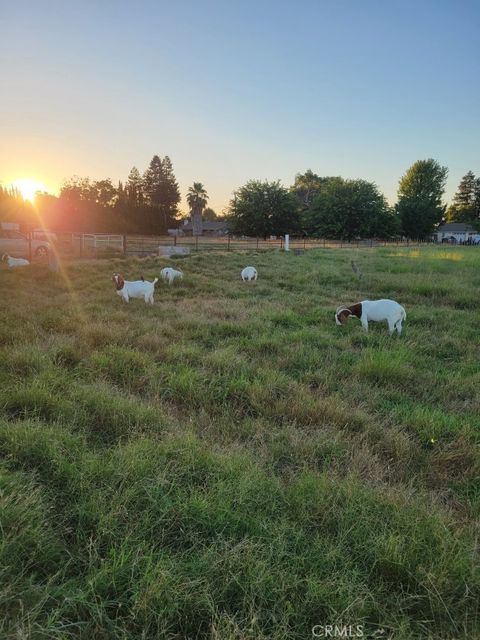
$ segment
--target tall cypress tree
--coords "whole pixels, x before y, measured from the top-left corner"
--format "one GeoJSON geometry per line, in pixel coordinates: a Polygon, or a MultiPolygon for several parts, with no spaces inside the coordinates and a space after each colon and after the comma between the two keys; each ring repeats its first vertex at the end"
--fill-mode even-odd
{"type": "Polygon", "coordinates": [[[466,175],[462,178],[454,197],[453,202],[448,211],[448,220],[459,222],[472,222],[477,217],[476,210],[476,185],[477,181],[473,172],[469,170],[466,175]]]}
{"type": "Polygon", "coordinates": [[[164,178],[164,174],[162,162],[158,155],[154,155],[150,163],[148,168],[145,172],[143,178],[143,190],[147,203],[151,206],[156,206],[160,205],[162,201],[164,178]]]}
{"type": "Polygon", "coordinates": [[[180,199],[180,192],[173,171],[172,163],[167,155],[162,161],[159,156],[155,155],[152,159],[149,166],[144,175],[143,180],[143,190],[147,204],[156,209],[160,215],[160,221],[155,224],[158,230],[166,231],[169,225],[173,223],[180,199]]]}
{"type": "Polygon", "coordinates": [[[143,203],[142,178],[140,173],[138,169],[134,166],[131,170],[127,179],[126,187],[127,197],[129,204],[135,206],[141,206],[143,203]]]}
{"type": "Polygon", "coordinates": [[[453,201],[454,205],[460,207],[469,206],[473,205],[475,197],[475,176],[472,171],[468,171],[466,175],[462,178],[456,193],[453,201]]]}
{"type": "Polygon", "coordinates": [[[480,226],[480,177],[475,179],[474,190],[474,198],[473,202],[474,216],[474,221],[478,229],[480,226]]]}
{"type": "Polygon", "coordinates": [[[181,197],[179,187],[173,172],[173,167],[169,156],[165,156],[162,161],[164,185],[163,186],[163,203],[167,215],[172,218],[174,217],[178,210],[178,206],[181,197]]]}

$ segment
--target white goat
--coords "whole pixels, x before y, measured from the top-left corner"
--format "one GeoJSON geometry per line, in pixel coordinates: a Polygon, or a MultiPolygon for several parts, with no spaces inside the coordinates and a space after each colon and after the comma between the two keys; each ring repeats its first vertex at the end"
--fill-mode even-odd
{"type": "Polygon", "coordinates": [[[241,277],[243,281],[256,281],[258,276],[258,273],[255,267],[251,266],[248,266],[243,269],[241,273],[241,277]]]}
{"type": "Polygon", "coordinates": [[[368,321],[376,322],[387,321],[390,335],[396,330],[398,334],[401,334],[402,328],[402,323],[406,318],[406,312],[404,308],[395,301],[387,299],[373,301],[367,300],[348,306],[342,305],[338,307],[335,313],[335,320],[337,325],[344,324],[349,316],[354,316],[360,319],[363,328],[368,332],[368,321]]]}
{"type": "Polygon", "coordinates": [[[166,267],[161,270],[160,275],[164,281],[168,282],[169,286],[173,283],[175,279],[183,279],[183,272],[175,269],[171,267],[166,267]]]}
{"type": "Polygon", "coordinates": [[[130,298],[143,298],[146,304],[154,304],[154,287],[159,278],[155,278],[153,282],[146,281],[143,279],[135,281],[125,281],[120,274],[115,273],[112,277],[117,294],[122,298],[124,302],[128,303],[130,298]]]}
{"type": "Polygon", "coordinates": [[[2,261],[7,263],[9,269],[22,266],[27,266],[31,264],[28,260],[21,258],[15,258],[10,256],[6,254],[2,254],[2,261]]]}

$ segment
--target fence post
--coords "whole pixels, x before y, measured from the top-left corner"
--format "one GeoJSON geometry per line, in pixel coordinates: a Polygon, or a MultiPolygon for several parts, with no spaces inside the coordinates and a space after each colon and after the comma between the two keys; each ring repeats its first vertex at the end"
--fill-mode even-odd
{"type": "Polygon", "coordinates": [[[325,248],[326,244],[325,238],[323,238],[323,248],[325,248]]]}
{"type": "Polygon", "coordinates": [[[370,238],[370,247],[373,247],[373,240],[374,239],[370,238]]]}
{"type": "Polygon", "coordinates": [[[29,255],[29,257],[30,263],[32,260],[32,248],[31,244],[32,236],[32,231],[29,231],[28,234],[29,255]]]}
{"type": "Polygon", "coordinates": [[[227,251],[230,251],[230,235],[228,235],[227,238],[227,251]]]}
{"type": "Polygon", "coordinates": [[[177,236],[175,233],[174,238],[174,246],[178,245],[177,244],[177,236]]]}
{"type": "Polygon", "coordinates": [[[127,236],[125,235],[124,234],[122,238],[123,246],[123,253],[126,258],[127,255],[127,236]]]}
{"type": "Polygon", "coordinates": [[[195,250],[198,250],[198,233],[195,237],[195,250]]]}
{"type": "Polygon", "coordinates": [[[304,237],[304,241],[303,245],[304,251],[306,248],[306,237],[304,237]]]}
{"type": "Polygon", "coordinates": [[[259,245],[259,239],[257,236],[256,241],[256,248],[258,251],[259,245]]]}
{"type": "Polygon", "coordinates": [[[79,257],[82,258],[83,256],[83,249],[84,237],[83,232],[81,235],[80,233],[79,244],[79,257]]]}
{"type": "Polygon", "coordinates": [[[280,249],[284,248],[283,247],[283,239],[284,238],[280,237],[280,249]]]}

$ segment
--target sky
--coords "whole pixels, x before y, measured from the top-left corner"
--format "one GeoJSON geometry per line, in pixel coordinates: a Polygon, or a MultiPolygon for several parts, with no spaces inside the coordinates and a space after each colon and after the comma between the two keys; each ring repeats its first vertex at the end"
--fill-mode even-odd
{"type": "MultiPolygon", "coordinates": [[[[125,180],[133,165],[143,172],[154,154],[170,157],[183,196],[194,181],[202,182],[217,213],[226,207],[234,191],[250,179],[277,180],[290,187],[296,175],[310,169],[319,175],[366,179],[375,182],[393,204],[401,175],[418,159],[434,158],[450,169],[445,200],[450,199],[467,170],[480,174],[480,0],[284,0],[110,1],[0,1],[0,182],[7,184],[21,177],[41,181],[55,194],[64,180],[74,175],[125,180]]],[[[180,208],[187,210],[184,196],[180,208]]]]}

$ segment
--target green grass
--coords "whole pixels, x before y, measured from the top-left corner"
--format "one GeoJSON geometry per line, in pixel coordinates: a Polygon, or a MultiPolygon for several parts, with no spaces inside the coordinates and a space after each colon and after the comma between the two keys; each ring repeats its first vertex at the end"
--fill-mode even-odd
{"type": "Polygon", "coordinates": [[[365,638],[381,627],[385,637],[406,640],[421,638],[452,640],[480,637],[478,531],[480,512],[480,363],[479,318],[480,253],[475,247],[417,249],[313,250],[298,256],[279,252],[201,253],[181,260],[185,279],[171,287],[159,283],[153,308],[137,300],[123,306],[109,279],[114,270],[131,277],[155,277],[166,261],[116,259],[67,263],[62,276],[38,266],[0,274],[0,498],[0,638],[12,639],[179,639],[183,638],[300,640],[310,638],[314,624],[363,625],[365,638]],[[389,296],[406,305],[407,317],[402,336],[389,337],[386,326],[372,325],[367,335],[355,320],[337,328],[333,313],[339,303],[389,296]],[[247,263],[259,268],[258,283],[242,284],[239,273],[247,263]],[[349,266],[353,256],[365,277],[356,281],[349,266]]]}

